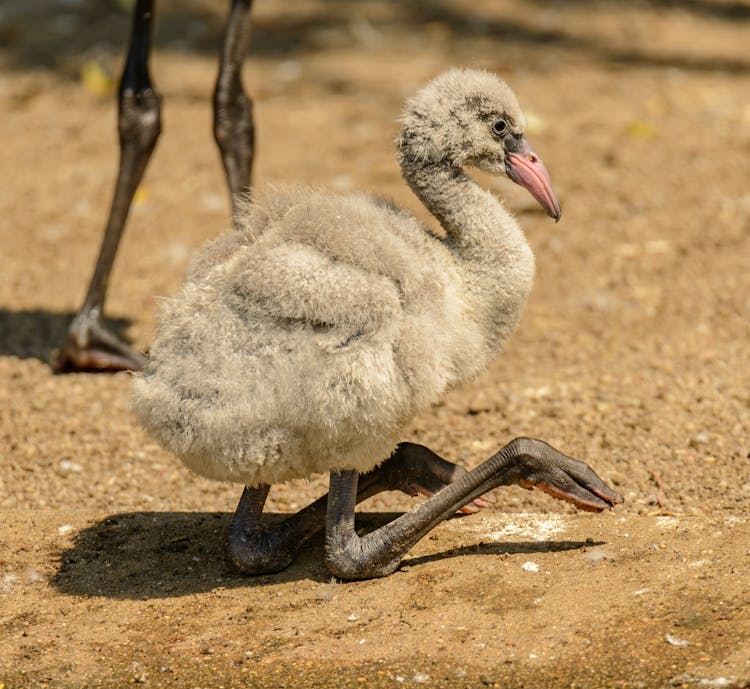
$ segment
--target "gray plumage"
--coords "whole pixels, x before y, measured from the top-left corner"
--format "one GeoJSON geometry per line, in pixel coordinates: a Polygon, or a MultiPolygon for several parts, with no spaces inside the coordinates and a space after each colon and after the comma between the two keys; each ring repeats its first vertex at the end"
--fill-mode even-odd
{"type": "Polygon", "coordinates": [[[405,179],[446,231],[440,239],[406,213],[368,195],[340,195],[304,187],[269,189],[246,200],[237,217],[237,230],[210,243],[196,258],[178,295],[162,303],[158,330],[144,372],[134,377],[133,406],[141,422],[154,437],[200,475],[257,486],[339,469],[369,470],[391,455],[400,430],[417,412],[437,402],[447,390],[483,372],[515,327],[532,283],[535,262],[522,231],[497,198],[474,183],[462,170],[469,165],[508,175],[507,141],[520,140],[526,123],[511,89],[492,74],[456,69],[440,75],[406,103],[397,153],[405,179]],[[493,134],[491,126],[499,117],[508,125],[504,140],[493,134]]]}

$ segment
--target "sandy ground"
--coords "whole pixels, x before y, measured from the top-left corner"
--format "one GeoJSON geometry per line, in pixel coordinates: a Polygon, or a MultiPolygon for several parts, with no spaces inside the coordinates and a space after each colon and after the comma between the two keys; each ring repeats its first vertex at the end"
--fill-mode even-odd
{"type": "MultiPolygon", "coordinates": [[[[403,434],[471,468],[518,434],[537,436],[590,463],[627,498],[625,504],[599,517],[579,513],[542,495],[507,488],[494,507],[477,516],[450,520],[416,547],[400,571],[385,579],[355,583],[333,582],[322,565],[322,541],[314,539],[287,573],[254,579],[237,576],[223,558],[223,537],[241,489],[196,478],[137,429],[128,410],[128,374],[54,376],[46,363],[86,291],[110,197],[116,166],[115,109],[106,72],[117,74],[128,23],[127,2],[12,0],[0,7],[0,597],[0,687],[322,687],[746,687],[750,686],[750,277],[750,73],[748,4],[726,0],[626,2],[333,2],[258,0],[246,81],[255,99],[259,143],[254,182],[294,181],[384,193],[431,223],[400,179],[392,148],[402,98],[445,67],[462,64],[498,71],[513,85],[530,117],[529,137],[550,171],[564,208],[563,222],[554,226],[523,191],[504,181],[479,178],[517,211],[537,256],[537,281],[521,326],[505,352],[483,377],[419,416],[403,434]]],[[[175,290],[191,251],[229,226],[228,199],[211,137],[209,100],[223,13],[207,2],[163,2],[157,26],[153,74],[164,97],[165,130],[137,199],[112,281],[108,312],[141,349],[147,347],[154,329],[154,300],[175,290]]],[[[325,491],[324,477],[274,488],[267,508],[274,513],[293,511],[325,491]]],[[[414,503],[404,496],[386,495],[363,504],[364,524],[379,522],[414,503]]]]}

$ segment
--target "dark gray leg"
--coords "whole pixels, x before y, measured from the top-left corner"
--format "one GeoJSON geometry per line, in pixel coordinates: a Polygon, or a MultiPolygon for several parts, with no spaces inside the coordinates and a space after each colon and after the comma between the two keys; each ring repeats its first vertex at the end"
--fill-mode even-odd
{"type": "MultiPolygon", "coordinates": [[[[137,0],[127,59],[121,80],[118,98],[119,113],[118,124],[121,156],[114,197],[95,270],[83,305],[71,324],[66,341],[61,349],[53,355],[51,364],[55,371],[92,370],[137,370],[143,367],[145,358],[107,329],[103,321],[103,310],[109,278],[133,198],[155,146],[161,130],[161,98],[152,85],[148,69],[153,18],[154,0],[137,0]]],[[[214,96],[214,134],[220,149],[234,208],[234,195],[248,188],[254,147],[254,134],[251,102],[242,90],[241,69],[247,41],[250,0],[233,0],[222,49],[220,68],[214,96]]]]}
{"type": "Polygon", "coordinates": [[[325,520],[326,502],[324,498],[319,499],[279,524],[271,525],[263,523],[262,510],[271,486],[265,485],[255,488],[245,487],[229,531],[228,544],[228,555],[233,564],[242,572],[248,574],[264,574],[277,572],[289,567],[301,545],[324,526],[325,520]]]}
{"type": "MultiPolygon", "coordinates": [[[[411,496],[422,495],[430,497],[449,484],[459,479],[467,473],[463,467],[443,459],[426,447],[409,443],[405,443],[398,446],[391,457],[375,470],[358,477],[358,502],[363,499],[359,497],[363,490],[368,491],[374,480],[379,488],[375,492],[387,490],[399,490],[411,496]],[[408,453],[404,449],[407,445],[413,449],[408,453]]],[[[466,514],[473,514],[495,502],[495,498],[490,492],[475,498],[456,511],[466,514]]]]}
{"type": "Polygon", "coordinates": [[[143,355],[136,352],[106,328],[103,322],[103,307],[110,275],[133,197],[150,158],[161,130],[161,98],[152,86],[148,67],[153,16],[153,0],[138,0],[136,4],[128,53],[118,93],[120,160],[113,202],[93,276],[83,305],[71,324],[64,347],[53,357],[52,365],[56,371],[73,370],[104,370],[141,369],[145,361],[143,355]]]}
{"type": "Polygon", "coordinates": [[[231,11],[227,22],[220,62],[220,66],[214,94],[214,135],[220,151],[232,200],[233,211],[236,210],[235,196],[249,187],[250,175],[254,150],[254,129],[252,115],[252,102],[243,90],[241,75],[242,66],[248,40],[249,24],[250,0],[232,0],[231,11]]]}
{"type": "MultiPolygon", "coordinates": [[[[265,485],[255,488],[245,487],[229,531],[228,550],[230,560],[244,573],[259,574],[281,571],[290,565],[302,544],[325,526],[328,496],[324,496],[279,524],[271,525],[263,523],[262,512],[270,487],[265,485]]],[[[429,452],[414,452],[407,458],[398,450],[377,468],[359,477],[355,501],[360,502],[378,493],[389,490],[399,490],[411,495],[432,495],[466,473],[462,468],[429,452]]],[[[468,504],[468,512],[474,512],[495,500],[491,496],[483,495],[468,504]]]]}
{"type": "MultiPolygon", "coordinates": [[[[607,487],[588,465],[564,455],[542,441],[526,438],[519,438],[512,441],[484,463],[458,478],[408,513],[364,536],[358,536],[354,529],[354,510],[357,493],[358,475],[354,470],[331,474],[326,527],[326,560],[328,568],[335,576],[345,579],[360,579],[388,575],[397,568],[404,554],[431,529],[469,502],[498,486],[516,484],[526,488],[536,487],[557,498],[566,500],[586,511],[599,511],[623,501],[622,497],[607,487]]],[[[408,462],[415,456],[434,453],[421,446],[405,443],[397,449],[396,455],[408,462]]]]}

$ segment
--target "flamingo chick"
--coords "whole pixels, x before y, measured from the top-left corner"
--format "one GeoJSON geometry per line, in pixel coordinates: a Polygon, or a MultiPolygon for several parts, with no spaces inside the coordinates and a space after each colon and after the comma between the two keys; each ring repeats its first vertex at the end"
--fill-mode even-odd
{"type": "Polygon", "coordinates": [[[393,573],[408,549],[432,528],[458,510],[472,511],[492,500],[486,493],[503,484],[537,487],[584,510],[599,511],[622,501],[586,464],[566,456],[540,440],[517,438],[469,473],[420,445],[398,442],[399,433],[415,414],[437,402],[445,392],[484,371],[514,330],[532,284],[535,259],[517,222],[496,197],[479,187],[463,170],[470,166],[507,176],[527,189],[556,221],[561,211],[544,166],[524,137],[525,118],[511,89],[492,73],[453,69],[435,78],[406,103],[397,148],[404,179],[446,231],[438,238],[412,216],[379,199],[361,194],[344,196],[307,188],[272,189],[246,200],[237,217],[237,230],[210,243],[196,258],[179,293],[162,306],[159,328],[144,371],[133,380],[133,406],[146,430],[200,475],[246,485],[229,534],[229,557],[242,571],[253,574],[279,571],[289,565],[300,545],[316,531],[326,528],[326,563],[333,575],[350,580],[393,573]],[[261,513],[271,484],[330,471],[330,493],[277,525],[264,524],[261,513]],[[354,531],[355,503],[385,489],[429,496],[425,503],[362,537],[354,531]]]}

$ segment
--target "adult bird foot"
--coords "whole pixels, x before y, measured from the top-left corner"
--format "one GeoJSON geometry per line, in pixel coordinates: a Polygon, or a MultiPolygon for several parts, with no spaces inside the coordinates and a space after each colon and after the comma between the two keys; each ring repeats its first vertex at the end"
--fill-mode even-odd
{"type": "Polygon", "coordinates": [[[141,370],[146,362],[145,356],[133,349],[121,339],[106,328],[98,315],[81,313],[72,322],[65,342],[62,348],[53,352],[50,361],[53,370],[58,373],[81,371],[98,372],[113,372],[125,370],[136,371],[141,370]]]}

